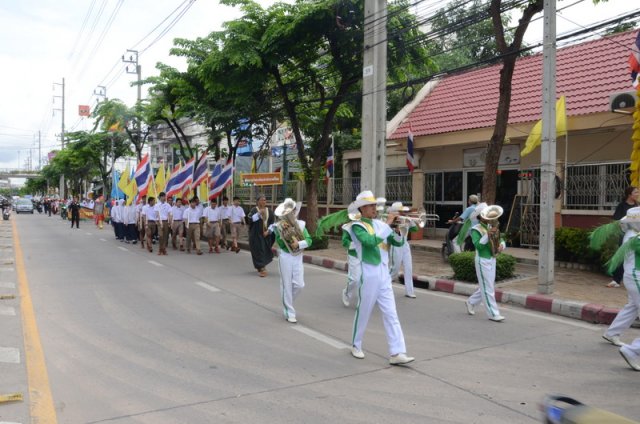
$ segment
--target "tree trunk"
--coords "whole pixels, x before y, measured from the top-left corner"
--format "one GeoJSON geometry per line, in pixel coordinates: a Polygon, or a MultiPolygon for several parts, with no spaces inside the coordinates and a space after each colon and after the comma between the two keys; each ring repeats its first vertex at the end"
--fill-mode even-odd
{"type": "Polygon", "coordinates": [[[311,179],[305,181],[306,189],[306,200],[307,206],[306,223],[306,227],[310,234],[314,234],[316,230],[317,226],[318,214],[318,193],[317,189],[318,185],[318,177],[317,173],[313,173],[311,179]]]}
{"type": "Polygon", "coordinates": [[[497,173],[499,164],[499,160],[502,148],[506,135],[511,100],[512,80],[517,56],[513,55],[504,59],[503,67],[500,73],[499,101],[496,118],[496,122],[493,134],[489,143],[487,150],[482,186],[482,201],[488,204],[495,204],[496,194],[497,173]]]}

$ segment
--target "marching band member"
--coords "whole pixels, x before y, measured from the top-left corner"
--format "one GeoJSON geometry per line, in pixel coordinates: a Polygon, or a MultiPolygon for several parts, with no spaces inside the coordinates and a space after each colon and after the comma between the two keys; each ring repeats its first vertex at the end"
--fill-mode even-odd
{"type": "Polygon", "coordinates": [[[475,260],[475,265],[479,288],[465,302],[468,315],[475,315],[474,307],[482,301],[490,321],[500,322],[506,319],[500,313],[495,298],[496,255],[504,250],[505,242],[500,237],[498,219],[503,214],[503,209],[498,205],[486,206],[486,203],[480,203],[473,214],[480,217],[480,223],[471,228],[471,238],[476,251],[475,260]]]}
{"type": "Polygon", "coordinates": [[[172,207],[170,215],[170,224],[172,232],[172,246],[175,251],[178,247],[177,244],[177,240],[179,240],[179,247],[180,251],[184,251],[184,231],[183,216],[185,209],[182,203],[182,199],[178,197],[175,201],[175,205],[172,207]]]}
{"type": "Polygon", "coordinates": [[[278,222],[269,226],[269,232],[275,233],[275,239],[279,254],[280,288],[283,305],[284,317],[289,323],[297,323],[296,314],[293,303],[304,287],[304,271],[302,251],[312,244],[311,237],[306,229],[306,222],[296,219],[301,207],[301,202],[296,202],[288,198],[275,209],[275,217],[280,218],[278,222]]]}
{"type": "Polygon", "coordinates": [[[361,359],[365,357],[362,348],[362,341],[373,307],[377,304],[383,316],[383,321],[389,347],[390,365],[400,365],[412,362],[415,358],[406,355],[406,348],[403,334],[397,313],[388,265],[388,250],[390,244],[400,245],[401,241],[395,239],[393,231],[389,225],[395,220],[396,215],[392,213],[388,214],[386,223],[375,219],[376,213],[376,199],[371,191],[362,191],[350,206],[350,209],[358,209],[361,214],[361,219],[354,222],[349,231],[356,251],[360,259],[362,272],[359,283],[360,298],[357,307],[354,322],[351,354],[356,358],[361,359]]]}
{"type": "MultiPolygon", "coordinates": [[[[410,245],[408,242],[408,232],[418,232],[418,227],[413,220],[407,220],[407,224],[400,225],[396,226],[395,231],[403,241],[402,246],[391,246],[390,253],[390,269],[392,281],[397,277],[401,266],[403,266],[405,291],[405,296],[409,298],[417,298],[414,292],[412,268],[412,257],[410,245]]],[[[404,206],[401,202],[394,202],[389,209],[389,212],[403,214],[409,211],[409,208],[404,206]]]]}
{"type": "MultiPolygon", "coordinates": [[[[346,286],[342,291],[342,302],[345,307],[349,307],[351,303],[352,298],[357,295],[357,287],[360,280],[361,270],[361,264],[359,259],[349,232],[354,222],[350,222],[342,226],[342,245],[347,251],[348,264],[347,277],[347,282],[346,286]]],[[[360,212],[356,209],[348,209],[348,216],[354,220],[359,220],[361,217],[360,212]]]]}
{"type": "Polygon", "coordinates": [[[238,240],[240,231],[240,227],[245,225],[245,214],[244,209],[240,205],[240,198],[236,196],[233,199],[233,204],[230,209],[231,230],[232,244],[232,250],[237,253],[241,250],[238,245],[238,240]]]}

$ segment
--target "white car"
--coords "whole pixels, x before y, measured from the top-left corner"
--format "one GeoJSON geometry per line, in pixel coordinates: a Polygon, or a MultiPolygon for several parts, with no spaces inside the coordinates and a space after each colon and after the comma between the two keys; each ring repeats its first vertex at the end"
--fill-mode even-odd
{"type": "Polygon", "coordinates": [[[20,198],[22,199],[18,199],[15,203],[16,213],[29,213],[33,214],[34,212],[33,202],[29,199],[28,199],[20,198]]]}

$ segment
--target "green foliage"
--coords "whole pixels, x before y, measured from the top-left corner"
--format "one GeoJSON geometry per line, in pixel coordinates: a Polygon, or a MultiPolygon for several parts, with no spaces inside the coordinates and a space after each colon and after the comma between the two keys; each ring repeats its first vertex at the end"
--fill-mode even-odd
{"type": "Polygon", "coordinates": [[[561,227],[556,230],[555,239],[555,259],[561,261],[582,263],[589,264],[598,263],[600,260],[600,254],[590,248],[590,242],[589,238],[590,230],[578,228],[566,227],[561,227]]]}
{"type": "MultiPolygon", "coordinates": [[[[461,253],[456,253],[449,256],[449,262],[454,272],[454,278],[457,280],[474,282],[478,282],[475,267],[475,252],[463,252],[461,253]]],[[[496,281],[498,281],[513,277],[515,269],[516,260],[513,256],[506,254],[499,254],[496,258],[496,281]]]]}
{"type": "Polygon", "coordinates": [[[328,237],[324,236],[318,237],[314,235],[311,235],[312,242],[311,246],[304,250],[310,250],[308,251],[327,249],[328,247],[328,237]]]}
{"type": "Polygon", "coordinates": [[[34,195],[43,194],[46,192],[47,186],[47,180],[42,176],[31,178],[27,179],[26,183],[20,190],[20,195],[26,195],[30,194],[34,195]]]}

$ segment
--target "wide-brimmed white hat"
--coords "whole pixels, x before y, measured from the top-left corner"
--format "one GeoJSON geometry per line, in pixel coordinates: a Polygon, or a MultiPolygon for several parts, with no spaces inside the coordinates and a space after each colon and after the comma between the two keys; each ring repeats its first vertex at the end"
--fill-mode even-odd
{"type": "Polygon", "coordinates": [[[358,220],[360,220],[361,216],[361,214],[358,208],[353,207],[353,203],[348,207],[347,211],[349,219],[353,221],[358,220]]]}
{"type": "Polygon", "coordinates": [[[388,211],[391,212],[395,213],[398,212],[406,212],[410,210],[410,208],[405,206],[404,206],[402,202],[395,202],[389,207],[388,211]]]}
{"type": "Polygon", "coordinates": [[[624,222],[640,222],[640,207],[635,207],[628,209],[626,215],[619,221],[624,222]]]}
{"type": "Polygon", "coordinates": [[[484,209],[488,207],[487,203],[485,202],[481,202],[483,203],[478,204],[474,210],[474,211],[470,216],[471,219],[477,219],[480,214],[484,209]]]}
{"type": "Polygon", "coordinates": [[[481,219],[486,220],[495,220],[502,216],[504,212],[503,208],[501,206],[497,205],[492,205],[482,209],[481,213],[480,211],[480,215],[481,219]]]}
{"type": "Polygon", "coordinates": [[[374,204],[377,204],[377,200],[374,195],[372,191],[366,190],[356,196],[356,200],[349,205],[349,209],[357,209],[363,206],[374,204]]]}
{"type": "Polygon", "coordinates": [[[301,202],[297,202],[290,198],[286,198],[281,204],[280,203],[274,212],[276,217],[281,217],[287,215],[293,211],[295,211],[295,215],[297,216],[301,208],[302,204],[301,202]]]}

